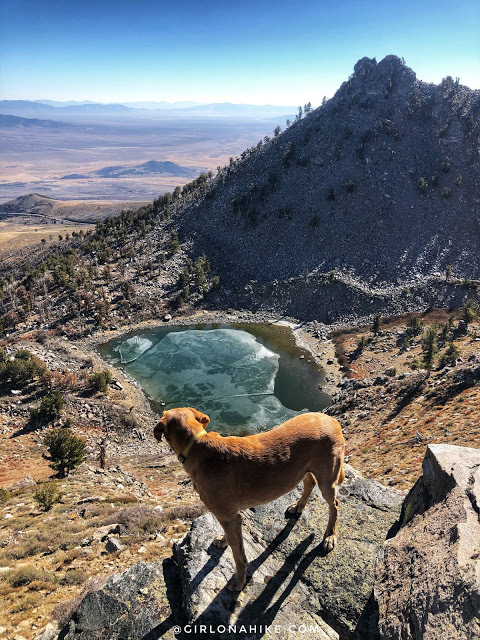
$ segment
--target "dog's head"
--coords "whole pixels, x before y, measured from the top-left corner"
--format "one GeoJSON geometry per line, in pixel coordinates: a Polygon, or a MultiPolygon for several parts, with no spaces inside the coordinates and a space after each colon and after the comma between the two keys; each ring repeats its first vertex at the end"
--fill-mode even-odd
{"type": "Polygon", "coordinates": [[[204,429],[210,420],[208,416],[193,408],[179,408],[169,410],[164,412],[161,419],[159,420],[154,429],[154,437],[160,442],[163,435],[175,452],[179,447],[184,445],[185,438],[192,436],[204,429]]]}

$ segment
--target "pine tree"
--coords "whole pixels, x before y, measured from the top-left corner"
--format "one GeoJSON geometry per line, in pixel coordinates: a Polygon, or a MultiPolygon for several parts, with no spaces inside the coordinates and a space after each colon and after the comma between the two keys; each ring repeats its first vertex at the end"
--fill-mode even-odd
{"type": "Polygon", "coordinates": [[[436,326],[430,326],[425,332],[422,343],[423,363],[426,369],[430,371],[432,369],[436,355],[438,352],[438,345],[437,341],[438,337],[438,332],[436,326]]]}
{"type": "Polygon", "coordinates": [[[475,320],[478,314],[478,308],[474,300],[470,299],[466,301],[462,307],[462,319],[466,326],[466,327],[475,320]]]}
{"type": "Polygon", "coordinates": [[[380,327],[381,323],[381,318],[380,314],[375,314],[372,325],[372,329],[371,329],[374,334],[374,335],[378,335],[381,331],[380,327]]]}
{"type": "Polygon", "coordinates": [[[44,444],[47,446],[49,455],[44,456],[50,461],[50,466],[57,471],[60,477],[64,477],[67,474],[82,462],[85,456],[86,450],[86,441],[78,437],[68,428],[59,428],[52,431],[45,437],[44,444]]]}

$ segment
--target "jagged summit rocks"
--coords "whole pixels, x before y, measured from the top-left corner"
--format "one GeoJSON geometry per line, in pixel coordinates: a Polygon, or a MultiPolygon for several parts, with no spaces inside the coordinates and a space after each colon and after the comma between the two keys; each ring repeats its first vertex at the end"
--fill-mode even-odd
{"type": "Polygon", "coordinates": [[[416,75],[414,71],[405,65],[404,61],[395,55],[388,55],[379,63],[373,58],[364,57],[357,62],[354,66],[354,72],[353,77],[362,80],[368,80],[376,82],[384,78],[392,78],[395,76],[397,80],[402,78],[409,83],[416,80],[416,75]]]}

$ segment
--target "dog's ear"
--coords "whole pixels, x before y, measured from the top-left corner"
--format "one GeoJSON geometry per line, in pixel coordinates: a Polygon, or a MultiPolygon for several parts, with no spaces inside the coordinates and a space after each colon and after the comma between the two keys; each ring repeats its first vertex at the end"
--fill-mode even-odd
{"type": "Polygon", "coordinates": [[[154,437],[160,442],[164,433],[163,426],[164,428],[162,421],[159,421],[156,425],[154,429],[154,437]]]}
{"type": "Polygon", "coordinates": [[[202,424],[206,426],[210,421],[210,418],[206,415],[195,409],[189,406],[189,410],[194,414],[196,420],[202,424]]]}

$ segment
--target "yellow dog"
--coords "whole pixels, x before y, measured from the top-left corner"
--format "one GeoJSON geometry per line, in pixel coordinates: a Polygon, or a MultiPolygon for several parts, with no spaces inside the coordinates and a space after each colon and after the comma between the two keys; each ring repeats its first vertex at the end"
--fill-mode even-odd
{"type": "Polygon", "coordinates": [[[182,463],[202,501],[220,522],[225,535],[215,541],[220,547],[231,546],[236,566],[236,574],[227,587],[232,590],[241,590],[246,582],[247,560],[243,544],[241,510],[270,502],[294,489],[303,478],[303,495],[287,510],[292,516],[302,512],[316,483],[329,506],[329,518],[322,545],[326,553],[335,547],[338,505],[337,486],[345,480],[343,465],[345,443],[338,420],[321,413],[304,413],[269,431],[245,437],[223,437],[217,433],[204,431],[210,417],[193,408],[178,408],[166,411],[154,429],[154,435],[159,442],[163,435],[182,463]]]}

